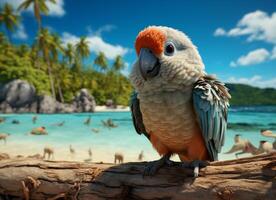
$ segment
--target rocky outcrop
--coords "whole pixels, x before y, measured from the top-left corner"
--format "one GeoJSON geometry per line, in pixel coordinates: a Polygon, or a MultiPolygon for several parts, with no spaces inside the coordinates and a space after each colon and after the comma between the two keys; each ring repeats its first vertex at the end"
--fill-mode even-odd
{"type": "Polygon", "coordinates": [[[4,113],[13,113],[13,110],[9,104],[5,101],[3,101],[0,105],[0,111],[4,113]]]}
{"type": "Polygon", "coordinates": [[[57,101],[51,97],[46,95],[44,96],[40,96],[38,99],[38,112],[41,113],[55,113],[56,111],[57,105],[57,101]]]}
{"type": "Polygon", "coordinates": [[[34,87],[26,81],[20,80],[14,80],[4,85],[0,85],[0,112],[5,113],[61,113],[84,112],[94,112],[96,105],[94,97],[91,95],[87,89],[82,89],[79,91],[71,104],[64,104],[57,101],[50,96],[46,95],[38,96],[34,87]]]}
{"type": "Polygon", "coordinates": [[[3,101],[7,102],[11,107],[16,108],[24,107],[31,104],[36,98],[36,91],[34,87],[35,86],[33,86],[27,82],[22,80],[13,80],[2,87],[0,94],[0,102],[3,101]]]}
{"type": "Polygon", "coordinates": [[[57,101],[50,96],[44,95],[46,96],[40,96],[38,102],[38,112],[41,113],[69,113],[76,112],[80,112],[82,111],[77,111],[74,104],[64,104],[57,101]]]}
{"type": "Polygon", "coordinates": [[[75,105],[76,112],[93,112],[95,111],[96,103],[94,98],[89,92],[87,89],[81,89],[76,96],[73,102],[74,107],[75,105]]]}

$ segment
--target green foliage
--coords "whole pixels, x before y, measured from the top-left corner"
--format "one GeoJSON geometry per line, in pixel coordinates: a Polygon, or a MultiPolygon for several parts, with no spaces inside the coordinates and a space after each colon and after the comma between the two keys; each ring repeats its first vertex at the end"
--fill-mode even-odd
{"type": "MultiPolygon", "coordinates": [[[[26,10],[30,7],[32,6],[33,7],[34,15],[38,23],[38,29],[42,28],[41,27],[41,13],[47,15],[48,15],[49,11],[49,9],[46,3],[46,0],[24,0],[19,6],[17,9],[18,10],[26,10]]],[[[48,2],[53,3],[51,4],[56,4],[56,0],[48,0],[48,2]]]]}
{"type": "MultiPolygon", "coordinates": [[[[70,102],[81,88],[87,88],[95,97],[97,104],[105,104],[108,99],[111,99],[118,104],[128,105],[130,95],[132,88],[128,79],[119,72],[124,66],[124,61],[120,55],[115,60],[113,66],[109,66],[107,59],[104,52],[100,52],[97,56],[94,62],[100,69],[94,69],[93,66],[83,66],[83,60],[90,56],[89,43],[86,37],[82,37],[75,45],[69,44],[63,48],[59,35],[51,33],[48,29],[41,26],[41,13],[46,15],[50,12],[45,0],[24,0],[16,10],[25,10],[31,7],[34,11],[34,16],[38,23],[38,33],[32,46],[25,44],[17,46],[10,43],[11,41],[6,39],[5,34],[0,31],[0,84],[8,82],[15,79],[19,79],[26,80],[35,86],[39,94],[51,94],[53,98],[57,98],[60,102],[70,102]]],[[[8,31],[13,31],[19,23],[20,16],[15,13],[13,7],[6,3],[4,7],[0,12],[0,23],[4,25],[8,31]]],[[[55,4],[57,0],[47,0],[51,3],[55,4]]]]}
{"type": "MultiPolygon", "coordinates": [[[[106,65],[106,72],[99,71],[92,66],[78,67],[78,71],[73,68],[77,65],[81,66],[81,63],[77,62],[75,55],[77,54],[76,49],[71,45],[67,46],[64,51],[60,48],[52,45],[60,43],[57,35],[53,35],[46,30],[41,29],[35,44],[31,47],[25,44],[17,46],[11,44],[5,39],[4,35],[0,33],[2,38],[0,42],[0,83],[4,83],[16,79],[26,80],[35,86],[39,94],[51,94],[51,88],[48,70],[50,62],[51,75],[54,80],[54,90],[59,101],[63,100],[68,103],[72,101],[77,92],[82,88],[87,88],[96,99],[97,104],[105,104],[108,99],[111,99],[118,104],[123,105],[128,105],[130,95],[132,88],[128,79],[118,71],[115,71],[114,66],[110,66],[106,65]],[[58,94],[60,90],[63,94],[58,94]]],[[[124,65],[122,58],[120,58],[118,66],[124,65]]],[[[104,53],[101,53],[101,57],[105,57],[104,53]]]]}
{"type": "Polygon", "coordinates": [[[99,52],[98,56],[95,58],[94,64],[98,66],[99,68],[100,66],[100,70],[105,71],[108,69],[108,62],[106,57],[104,53],[103,52],[99,52]]]}
{"type": "Polygon", "coordinates": [[[43,70],[34,68],[30,59],[27,53],[25,52],[24,54],[20,51],[20,50],[24,49],[20,46],[21,47],[13,47],[9,45],[4,44],[0,44],[0,81],[1,83],[5,83],[11,80],[16,79],[20,79],[25,80],[29,82],[34,85],[37,90],[39,94],[48,94],[50,89],[49,80],[48,82],[48,77],[43,70]],[[23,57],[22,54],[24,55],[23,57]]]}
{"type": "Polygon", "coordinates": [[[115,60],[112,67],[113,67],[113,70],[118,71],[122,70],[123,69],[125,65],[121,56],[119,54],[115,59],[115,60]]]}
{"type": "Polygon", "coordinates": [[[226,84],[226,85],[229,89],[232,97],[230,101],[230,105],[236,106],[251,105],[276,105],[276,89],[271,88],[267,88],[263,89],[242,84],[226,84]]]}
{"type": "Polygon", "coordinates": [[[11,4],[7,3],[5,3],[3,8],[1,8],[0,15],[0,24],[5,26],[5,27],[9,35],[10,33],[10,32],[14,31],[15,27],[17,27],[19,24],[20,16],[15,13],[14,9],[11,4]]]}

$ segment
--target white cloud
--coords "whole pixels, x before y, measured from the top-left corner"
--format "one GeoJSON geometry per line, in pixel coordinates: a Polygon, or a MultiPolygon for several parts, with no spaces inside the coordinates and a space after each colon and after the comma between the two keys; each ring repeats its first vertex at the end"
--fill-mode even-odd
{"type": "Polygon", "coordinates": [[[249,13],[243,16],[241,20],[240,19],[236,26],[228,31],[223,30],[225,29],[219,28],[214,32],[215,37],[216,36],[221,36],[225,35],[230,37],[234,37],[238,36],[247,35],[247,41],[251,42],[252,41],[258,40],[265,41],[269,43],[276,44],[276,12],[272,13],[271,16],[265,12],[257,10],[257,11],[249,13]]]}
{"type": "Polygon", "coordinates": [[[237,66],[246,66],[250,65],[259,64],[266,61],[270,58],[270,54],[266,49],[262,48],[261,48],[259,49],[258,49],[251,51],[246,55],[244,55],[237,59],[237,61],[233,62],[233,60],[230,64],[230,66],[234,67],[237,66]]]}
{"type": "Polygon", "coordinates": [[[250,85],[262,88],[276,88],[276,78],[269,79],[265,79],[262,77],[258,75],[255,75],[255,76],[248,78],[241,78],[231,77],[225,82],[234,83],[238,83],[250,85]]]}
{"type": "Polygon", "coordinates": [[[91,26],[88,26],[87,29],[88,33],[92,35],[94,35],[101,36],[103,32],[109,32],[117,28],[116,26],[111,24],[108,24],[100,27],[95,31],[92,30],[91,26]]]}
{"type": "MultiPolygon", "coordinates": [[[[50,1],[46,1],[46,5],[48,6],[49,10],[48,16],[63,16],[65,14],[64,5],[64,0],[56,0],[56,4],[51,3],[50,1]]],[[[0,5],[2,5],[6,3],[9,3],[14,6],[15,10],[22,2],[22,0],[1,0],[0,3],[0,5]]],[[[26,12],[30,12],[33,13],[33,8],[31,5],[26,11],[26,12]]]]}
{"type": "Polygon", "coordinates": [[[261,48],[251,51],[246,55],[244,55],[237,59],[237,61],[231,61],[230,64],[231,67],[244,66],[252,65],[257,64],[259,64],[269,60],[273,60],[276,59],[276,47],[275,45],[271,52],[263,48],[261,48]]]}
{"type": "Polygon", "coordinates": [[[12,37],[16,39],[22,40],[26,40],[28,37],[27,32],[26,34],[25,27],[22,25],[24,24],[20,24],[17,28],[16,32],[14,33],[13,33],[12,37]]]}
{"type": "Polygon", "coordinates": [[[65,15],[64,5],[64,1],[62,0],[56,0],[56,4],[50,3],[51,2],[46,2],[47,6],[48,4],[49,11],[49,15],[52,16],[61,16],[65,15]]]}
{"type": "MultiPolygon", "coordinates": [[[[106,42],[100,37],[102,36],[94,35],[90,35],[92,34],[88,35],[87,40],[89,45],[90,51],[95,53],[104,52],[107,58],[109,59],[113,59],[118,55],[124,56],[125,54],[129,52],[129,49],[121,46],[122,45],[114,45],[106,42]]],[[[64,32],[62,35],[62,40],[64,44],[70,43],[75,44],[79,41],[79,37],[74,35],[70,33],[64,32]]]]}
{"type": "Polygon", "coordinates": [[[222,36],[226,34],[226,31],[222,28],[217,28],[214,33],[214,36],[222,36]]]}

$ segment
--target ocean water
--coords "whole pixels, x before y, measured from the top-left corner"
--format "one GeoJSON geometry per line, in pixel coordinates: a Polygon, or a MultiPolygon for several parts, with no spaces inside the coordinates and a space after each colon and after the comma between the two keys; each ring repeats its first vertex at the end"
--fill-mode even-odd
{"type": "MultiPolygon", "coordinates": [[[[88,150],[90,147],[93,153],[92,162],[113,162],[115,152],[123,153],[126,161],[137,161],[138,154],[143,150],[145,156],[144,160],[148,160],[159,159],[158,155],[145,136],[136,134],[135,130],[133,126],[130,112],[97,112],[95,113],[67,114],[39,114],[36,124],[32,123],[33,114],[1,114],[0,117],[6,118],[5,122],[0,124],[0,133],[9,133],[10,135],[7,139],[7,144],[0,140],[0,153],[8,153],[12,156],[21,155],[25,156],[39,153],[42,154],[45,146],[51,147],[55,150],[54,160],[75,160],[82,161],[88,158],[88,150]],[[29,134],[32,129],[41,126],[45,126],[49,135],[31,135],[29,134]],[[101,120],[106,120],[110,118],[118,127],[109,129],[103,126],[101,120]],[[91,115],[91,125],[85,125],[84,121],[91,115]],[[70,144],[75,150],[75,154],[70,154],[69,149],[70,144]],[[54,124],[65,121],[64,125],[60,127],[54,124]],[[12,120],[19,120],[20,124],[12,124],[12,120]],[[99,129],[99,133],[96,133],[91,130],[93,128],[99,129]]],[[[271,129],[276,131],[276,111],[275,107],[261,109],[258,106],[256,109],[248,108],[231,108],[229,114],[229,128],[226,134],[225,144],[219,156],[220,160],[232,159],[236,157],[232,154],[223,154],[232,147],[235,134],[241,134],[242,138],[249,139],[257,148],[260,140],[266,140],[273,143],[274,139],[266,138],[260,134],[260,129],[271,129]]]]}

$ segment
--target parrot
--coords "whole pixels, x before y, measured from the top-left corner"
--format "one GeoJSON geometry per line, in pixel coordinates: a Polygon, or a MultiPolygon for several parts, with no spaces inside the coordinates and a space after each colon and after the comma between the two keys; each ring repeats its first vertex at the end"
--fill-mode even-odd
{"type": "Polygon", "coordinates": [[[137,58],[132,67],[130,73],[129,78],[134,90],[130,99],[130,107],[132,119],[136,133],[145,135],[148,138],[154,149],[158,152],[161,157],[159,160],[150,162],[145,168],[143,175],[148,176],[152,176],[157,173],[160,168],[173,165],[177,163],[186,168],[192,168],[194,177],[199,177],[199,169],[206,166],[210,161],[214,161],[218,159],[218,155],[224,143],[226,129],[230,96],[228,88],[213,75],[208,75],[205,71],[205,67],[197,48],[186,34],[178,30],[164,26],[149,26],[140,32],[136,38],[135,43],[135,49],[137,58]],[[171,156],[177,154],[181,162],[170,161],[171,156]]]}

